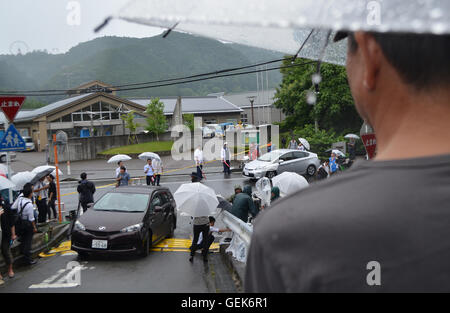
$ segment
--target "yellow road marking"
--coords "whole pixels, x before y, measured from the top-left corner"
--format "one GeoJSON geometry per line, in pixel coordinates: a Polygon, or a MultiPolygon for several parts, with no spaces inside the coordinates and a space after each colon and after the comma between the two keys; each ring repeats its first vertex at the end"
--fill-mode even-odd
{"type": "MultiPolygon", "coordinates": [[[[190,239],[175,238],[166,239],[153,247],[152,246],[151,251],[160,252],[190,252],[190,248],[192,240],[190,239]]],[[[59,253],[62,255],[78,255],[75,251],[71,250],[71,240],[62,242],[57,248],[54,248],[47,252],[48,253],[43,252],[39,254],[39,257],[46,258],[54,256],[59,253]]],[[[210,248],[210,251],[215,252],[219,251],[219,243],[213,243],[210,248]]]]}

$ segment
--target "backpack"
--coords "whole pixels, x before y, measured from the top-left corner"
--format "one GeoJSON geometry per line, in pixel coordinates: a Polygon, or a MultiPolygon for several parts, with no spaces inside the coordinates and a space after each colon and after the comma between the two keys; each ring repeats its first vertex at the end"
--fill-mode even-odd
{"type": "Polygon", "coordinates": [[[21,201],[20,204],[20,211],[15,222],[16,233],[20,236],[23,235],[30,226],[32,226],[31,222],[27,220],[23,220],[22,217],[23,211],[26,206],[30,202],[26,202],[24,206],[23,201],[21,201]]]}

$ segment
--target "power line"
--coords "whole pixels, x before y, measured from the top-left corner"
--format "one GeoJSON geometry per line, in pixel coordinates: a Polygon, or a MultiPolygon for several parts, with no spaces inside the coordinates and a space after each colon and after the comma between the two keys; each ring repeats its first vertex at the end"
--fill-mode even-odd
{"type": "MultiPolygon", "coordinates": [[[[236,76],[262,72],[267,71],[271,71],[290,68],[316,63],[318,61],[309,61],[301,63],[287,65],[285,66],[281,66],[264,69],[255,70],[243,72],[218,75],[207,77],[196,78],[184,80],[187,78],[180,78],[181,81],[172,82],[156,84],[152,84],[148,86],[130,87],[134,84],[127,85],[128,88],[116,88],[115,92],[116,91],[125,91],[145,89],[155,88],[189,83],[202,81],[220,78],[236,76]]],[[[67,91],[75,92],[73,90],[68,90],[63,93],[45,93],[47,92],[39,93],[30,93],[24,92],[19,94],[26,96],[48,96],[63,95],[67,95],[67,91]]],[[[79,90],[79,93],[82,94],[89,93],[89,90],[79,90]]],[[[0,92],[3,94],[8,94],[4,92],[0,92]]],[[[163,82],[162,80],[158,82],[163,82]]],[[[200,75],[196,75],[197,77],[200,75]]],[[[250,66],[253,67],[254,65],[250,66]]]]}
{"type": "MultiPolygon", "coordinates": [[[[241,70],[258,66],[262,65],[266,65],[283,61],[284,59],[278,59],[250,65],[225,69],[199,74],[181,77],[146,82],[134,83],[118,85],[113,85],[107,88],[115,89],[125,87],[145,85],[161,83],[183,80],[188,79],[214,75],[241,70]]],[[[57,93],[62,92],[66,93],[69,92],[74,93],[81,92],[85,92],[85,89],[50,89],[46,90],[28,90],[0,91],[2,94],[6,94],[43,93],[57,93]]]]}

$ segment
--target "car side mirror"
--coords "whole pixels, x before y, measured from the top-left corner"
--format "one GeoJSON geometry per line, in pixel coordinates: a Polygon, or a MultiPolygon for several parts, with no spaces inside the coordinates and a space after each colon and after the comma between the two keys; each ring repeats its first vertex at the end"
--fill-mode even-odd
{"type": "Polygon", "coordinates": [[[154,211],[156,213],[162,212],[163,210],[164,209],[160,206],[155,206],[154,211]]]}

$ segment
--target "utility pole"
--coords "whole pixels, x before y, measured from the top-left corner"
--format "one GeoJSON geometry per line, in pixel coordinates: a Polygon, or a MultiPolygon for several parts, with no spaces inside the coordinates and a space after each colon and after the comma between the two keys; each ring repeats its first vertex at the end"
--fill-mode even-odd
{"type": "Polygon", "coordinates": [[[252,125],[256,125],[254,123],[254,102],[256,98],[256,96],[249,96],[248,98],[251,104],[251,117],[252,125]]]}

